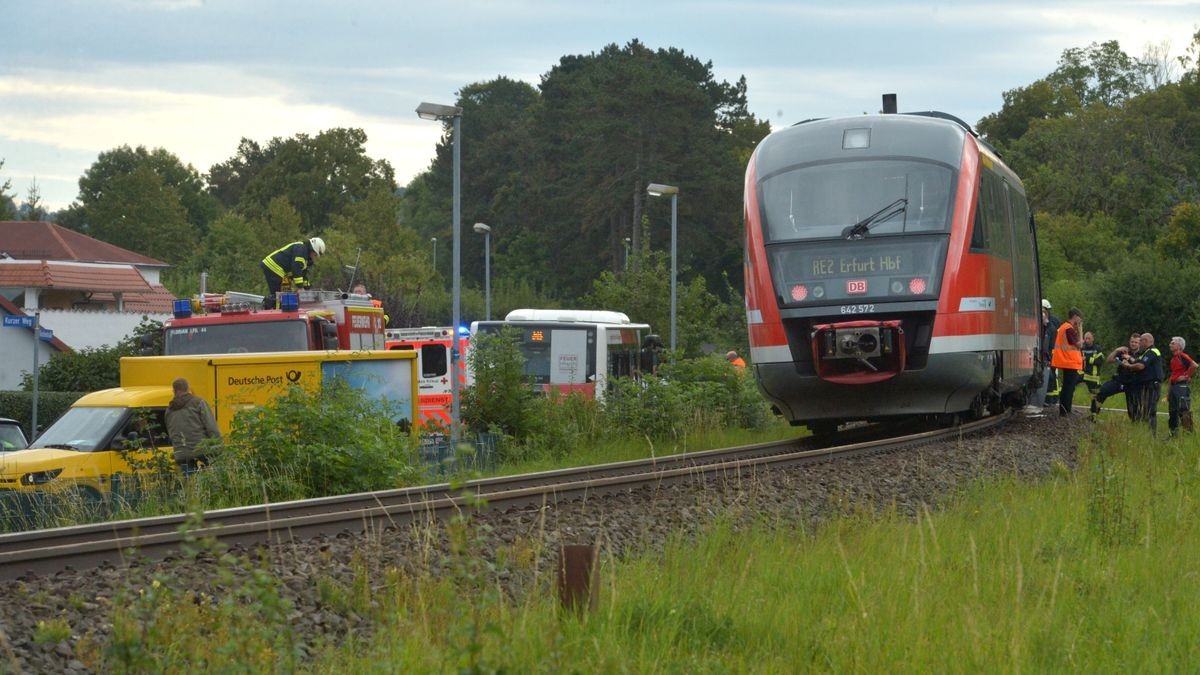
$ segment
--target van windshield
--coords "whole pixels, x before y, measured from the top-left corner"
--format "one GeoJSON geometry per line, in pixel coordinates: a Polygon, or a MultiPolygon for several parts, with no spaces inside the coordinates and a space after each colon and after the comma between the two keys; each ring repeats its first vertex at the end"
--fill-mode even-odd
{"type": "Polygon", "coordinates": [[[48,428],[30,447],[35,448],[58,448],[90,452],[102,448],[129,409],[118,407],[72,407],[48,428]]]}

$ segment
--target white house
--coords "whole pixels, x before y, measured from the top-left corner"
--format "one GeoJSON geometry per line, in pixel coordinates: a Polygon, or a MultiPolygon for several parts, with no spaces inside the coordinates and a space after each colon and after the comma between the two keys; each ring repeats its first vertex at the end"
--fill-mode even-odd
{"type": "MultiPolygon", "coordinates": [[[[51,223],[42,221],[0,221],[0,315],[39,315],[41,325],[53,331],[55,341],[44,344],[47,359],[50,352],[112,345],[131,333],[144,317],[162,321],[170,316],[173,296],[159,281],[160,274],[167,264],[51,223]]],[[[21,373],[33,367],[32,332],[27,329],[9,327],[0,329],[0,389],[16,389],[19,385],[21,373]]]]}

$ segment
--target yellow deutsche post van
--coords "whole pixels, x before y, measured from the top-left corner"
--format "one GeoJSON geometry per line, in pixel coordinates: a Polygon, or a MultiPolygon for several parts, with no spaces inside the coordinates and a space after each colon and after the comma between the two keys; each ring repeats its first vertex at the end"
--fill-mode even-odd
{"type": "Polygon", "coordinates": [[[0,493],[77,491],[94,498],[109,493],[122,476],[151,469],[156,452],[170,460],[173,451],[165,432],[164,412],[173,397],[172,382],[179,377],[187,378],[193,393],[210,403],[222,434],[227,433],[237,411],[268,404],[294,384],[314,392],[332,378],[341,378],[376,399],[386,400],[397,424],[411,426],[416,417],[417,381],[413,351],[329,351],[186,356],[126,357],[120,361],[121,387],[86,394],[25,450],[0,453],[0,493]]]}

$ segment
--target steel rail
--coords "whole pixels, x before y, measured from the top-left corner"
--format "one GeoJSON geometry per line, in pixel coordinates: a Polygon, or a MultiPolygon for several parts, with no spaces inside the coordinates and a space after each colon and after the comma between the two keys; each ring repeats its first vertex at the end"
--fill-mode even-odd
{"type": "Polygon", "coordinates": [[[179,529],[188,516],[181,515],[0,535],[0,579],[129,563],[142,558],[164,558],[177,551],[186,538],[214,538],[229,546],[250,546],[301,541],[315,536],[396,528],[421,520],[443,519],[476,506],[481,498],[490,510],[552,505],[631,491],[648,486],[662,487],[712,477],[739,477],[755,471],[889,452],[984,430],[1007,421],[1012,415],[990,417],[957,427],[819,449],[793,450],[796,441],[772,442],[734,448],[470,481],[455,495],[447,484],[215,511],[203,513],[203,524],[185,533],[179,529]]]}

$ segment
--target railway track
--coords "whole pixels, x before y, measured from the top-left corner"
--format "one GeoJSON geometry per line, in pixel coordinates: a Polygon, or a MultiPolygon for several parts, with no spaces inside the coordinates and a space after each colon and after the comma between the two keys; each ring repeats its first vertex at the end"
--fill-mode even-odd
{"type": "Polygon", "coordinates": [[[250,547],[308,539],[320,535],[374,531],[434,518],[444,519],[486,501],[486,508],[507,509],[548,505],[630,491],[649,485],[662,487],[714,476],[734,477],[753,472],[899,450],[985,430],[1009,420],[1009,415],[990,417],[956,427],[820,448],[810,441],[789,440],[679,455],[469,481],[456,488],[443,484],[204,512],[201,525],[185,533],[181,529],[190,516],[181,514],[0,535],[0,579],[15,579],[30,574],[48,575],[67,570],[82,570],[108,565],[124,565],[138,559],[164,558],[178,550],[186,537],[215,539],[227,545],[250,547]]]}

